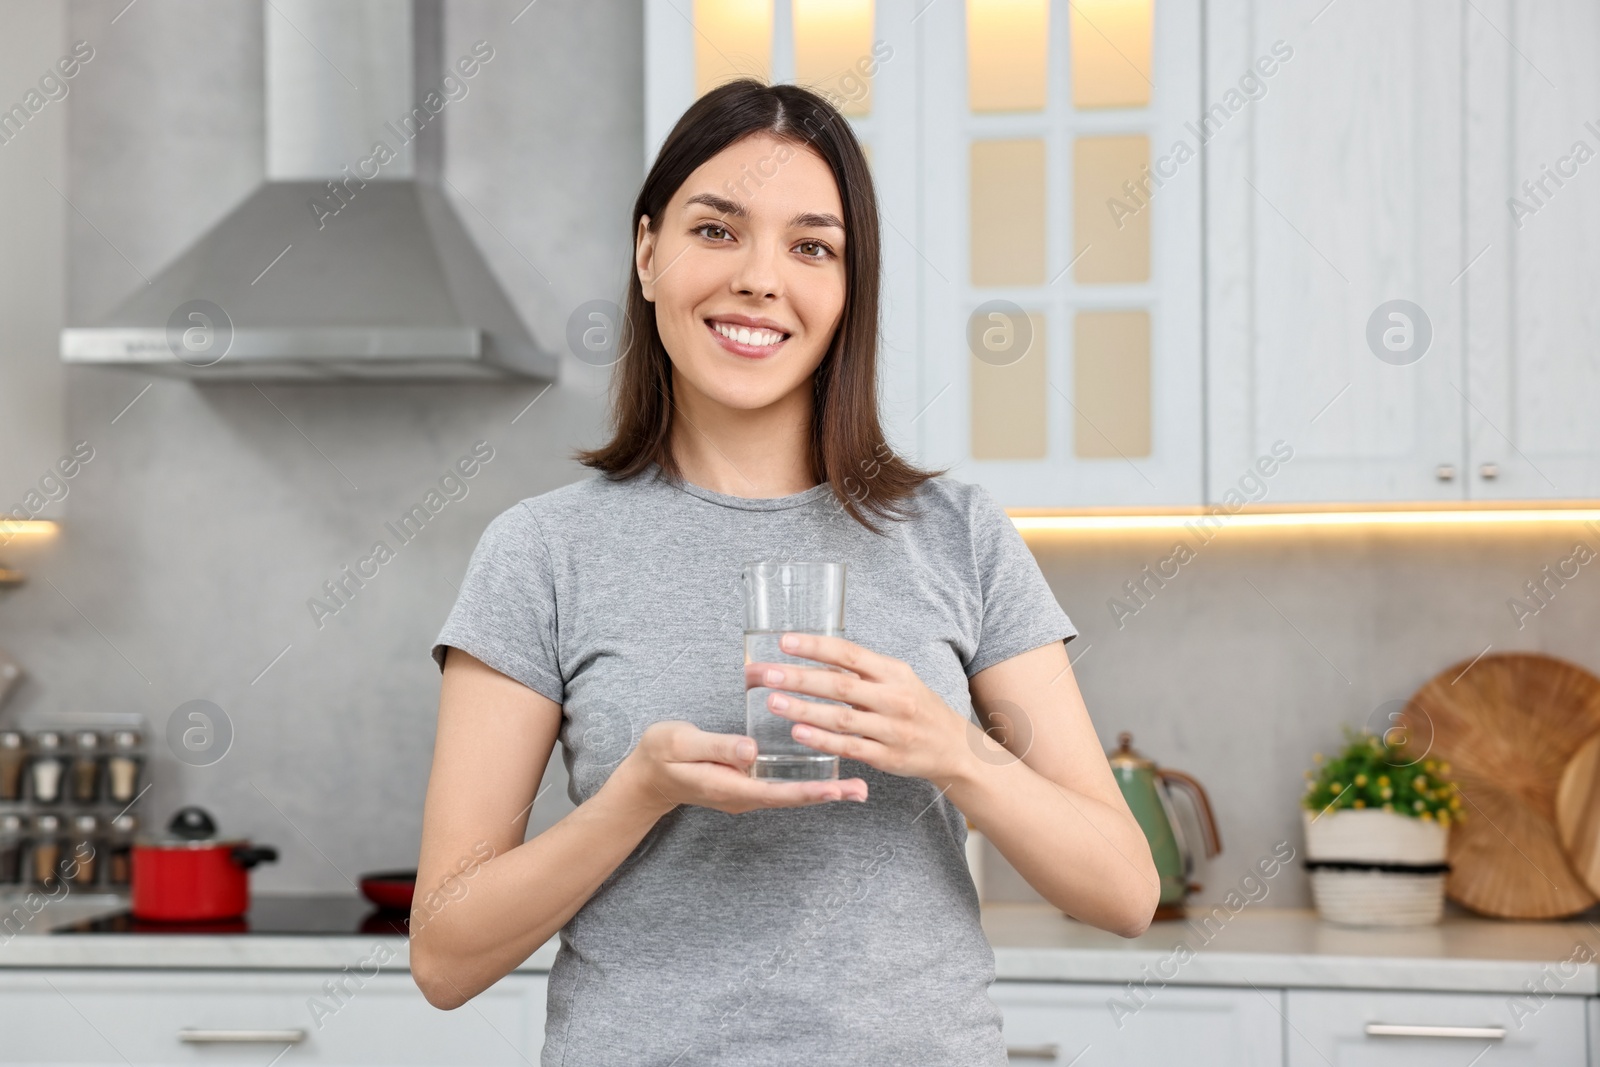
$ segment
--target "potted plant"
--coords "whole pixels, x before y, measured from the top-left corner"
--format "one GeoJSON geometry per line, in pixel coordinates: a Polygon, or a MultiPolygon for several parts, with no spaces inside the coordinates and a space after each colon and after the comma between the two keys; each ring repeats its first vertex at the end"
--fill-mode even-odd
{"type": "Polygon", "coordinates": [[[1435,924],[1442,915],[1450,825],[1464,821],[1462,802],[1448,763],[1420,757],[1367,731],[1347,731],[1345,748],[1331,761],[1316,753],[1301,806],[1306,838],[1306,862],[1316,908],[1325,920],[1346,925],[1399,926],[1435,924]]]}

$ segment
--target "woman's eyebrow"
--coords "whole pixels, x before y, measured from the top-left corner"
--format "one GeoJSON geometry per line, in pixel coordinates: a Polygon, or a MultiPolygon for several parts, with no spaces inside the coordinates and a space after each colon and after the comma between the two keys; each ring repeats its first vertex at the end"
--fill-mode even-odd
{"type": "MultiPolygon", "coordinates": [[[[734,200],[711,193],[699,193],[689,197],[684,205],[702,204],[723,215],[742,219],[748,217],[748,213],[742,204],[734,200]]],[[[802,212],[789,219],[789,228],[834,228],[842,231],[846,228],[838,217],[827,213],[802,212]]]]}

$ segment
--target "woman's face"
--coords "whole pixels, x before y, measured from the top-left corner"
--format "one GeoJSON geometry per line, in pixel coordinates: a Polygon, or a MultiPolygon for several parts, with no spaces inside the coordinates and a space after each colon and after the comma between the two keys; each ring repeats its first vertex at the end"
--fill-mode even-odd
{"type": "Polygon", "coordinates": [[[828,350],[842,315],[846,285],[843,213],[839,192],[829,167],[814,150],[757,133],[728,147],[698,167],[674,194],[652,234],[648,215],[641,219],[636,241],[636,264],[645,298],[654,304],[657,327],[673,365],[675,391],[687,389],[731,408],[762,409],[806,384],[828,350]]]}

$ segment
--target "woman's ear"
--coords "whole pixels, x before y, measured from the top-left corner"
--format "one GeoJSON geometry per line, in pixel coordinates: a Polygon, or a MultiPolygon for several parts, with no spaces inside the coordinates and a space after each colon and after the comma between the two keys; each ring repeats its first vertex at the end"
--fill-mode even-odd
{"type": "Polygon", "coordinates": [[[653,302],[654,279],[653,264],[655,248],[655,235],[651,233],[649,225],[650,220],[648,215],[641,215],[636,236],[636,249],[635,266],[640,280],[643,297],[646,301],[653,302]]]}

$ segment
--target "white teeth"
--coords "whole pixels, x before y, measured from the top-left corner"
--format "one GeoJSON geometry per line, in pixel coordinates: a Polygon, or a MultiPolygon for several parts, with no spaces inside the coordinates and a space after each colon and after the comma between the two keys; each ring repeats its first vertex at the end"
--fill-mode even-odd
{"type": "Polygon", "coordinates": [[[753,330],[747,327],[738,327],[718,322],[711,322],[712,327],[720,334],[742,344],[765,347],[775,345],[785,339],[785,335],[779,332],[762,329],[753,330]]]}

